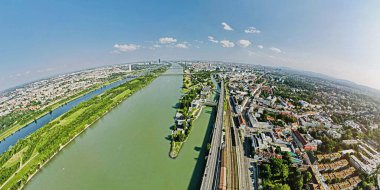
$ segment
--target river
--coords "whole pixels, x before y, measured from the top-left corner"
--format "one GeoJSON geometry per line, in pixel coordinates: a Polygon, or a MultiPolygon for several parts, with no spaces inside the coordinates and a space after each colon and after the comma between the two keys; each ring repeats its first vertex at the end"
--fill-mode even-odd
{"type": "Polygon", "coordinates": [[[22,139],[26,137],[40,128],[44,126],[51,121],[57,118],[65,113],[69,111],[80,103],[88,100],[95,96],[100,94],[127,81],[128,81],[134,78],[125,78],[127,79],[120,80],[104,86],[100,88],[88,93],[61,106],[53,110],[52,111],[52,112],[45,115],[36,120],[36,121],[29,124],[17,131],[0,142],[0,154],[1,154],[6,151],[12,146],[16,144],[19,139],[22,139]]]}
{"type": "MultiPolygon", "coordinates": [[[[175,107],[181,94],[182,79],[181,75],[159,76],[153,83],[130,97],[89,128],[65,148],[40,171],[28,184],[25,188],[30,190],[51,189],[134,189],[199,189],[200,182],[205,162],[204,157],[209,136],[215,113],[213,109],[208,107],[204,109],[198,119],[193,122],[193,129],[187,141],[176,159],[169,158],[170,141],[168,137],[175,112],[175,107]]],[[[176,67],[168,70],[167,73],[175,73],[182,72],[181,68],[176,67]]]]}

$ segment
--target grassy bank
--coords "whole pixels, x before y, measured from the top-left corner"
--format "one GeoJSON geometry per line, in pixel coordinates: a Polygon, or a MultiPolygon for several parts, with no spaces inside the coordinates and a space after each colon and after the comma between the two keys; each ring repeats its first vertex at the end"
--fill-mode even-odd
{"type": "Polygon", "coordinates": [[[180,149],[181,149],[184,142],[178,142],[172,141],[171,144],[170,157],[172,158],[176,158],[178,156],[180,149]]]}
{"type": "Polygon", "coordinates": [[[64,147],[87,128],[124,100],[149,84],[163,72],[168,68],[158,68],[147,75],[139,77],[107,91],[100,95],[96,96],[89,100],[80,104],[74,108],[35,132],[26,138],[21,140],[12,148],[0,156],[0,189],[18,189],[24,186],[40,168],[52,158],[64,147]]]}

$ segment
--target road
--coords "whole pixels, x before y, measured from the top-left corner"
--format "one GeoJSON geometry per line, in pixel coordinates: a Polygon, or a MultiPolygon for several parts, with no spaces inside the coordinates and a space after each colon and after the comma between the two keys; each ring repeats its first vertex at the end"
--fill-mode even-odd
{"type": "Polygon", "coordinates": [[[202,190],[209,190],[218,188],[219,180],[220,158],[222,135],[223,122],[224,106],[224,96],[225,92],[224,87],[224,82],[222,79],[221,84],[220,93],[217,110],[216,120],[214,126],[211,143],[211,147],[209,153],[204,173],[202,178],[201,189],[202,190]]]}

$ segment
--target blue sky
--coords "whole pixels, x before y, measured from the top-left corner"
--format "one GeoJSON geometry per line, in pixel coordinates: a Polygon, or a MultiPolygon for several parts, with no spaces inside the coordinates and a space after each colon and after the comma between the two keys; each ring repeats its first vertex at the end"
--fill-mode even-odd
{"type": "Polygon", "coordinates": [[[231,61],[276,66],[284,66],[327,74],[337,78],[347,79],[361,84],[380,89],[380,13],[378,9],[380,1],[337,0],[303,1],[299,0],[289,1],[266,1],[244,0],[240,1],[220,0],[199,0],[179,1],[172,0],[96,1],[67,0],[63,1],[13,0],[0,2],[0,90],[40,78],[70,71],[103,65],[137,61],[163,59],[195,59],[231,61]]]}

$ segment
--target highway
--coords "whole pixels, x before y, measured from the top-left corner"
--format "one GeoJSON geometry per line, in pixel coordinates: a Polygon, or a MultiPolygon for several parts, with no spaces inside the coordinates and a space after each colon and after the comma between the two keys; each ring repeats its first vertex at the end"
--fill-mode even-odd
{"type": "Polygon", "coordinates": [[[211,147],[207,159],[206,165],[202,179],[201,188],[199,189],[204,190],[218,189],[219,180],[219,176],[220,154],[222,146],[222,131],[223,125],[224,103],[224,99],[225,93],[224,86],[224,82],[222,79],[220,87],[220,94],[218,103],[217,112],[216,118],[213,131],[211,143],[211,147]]]}

